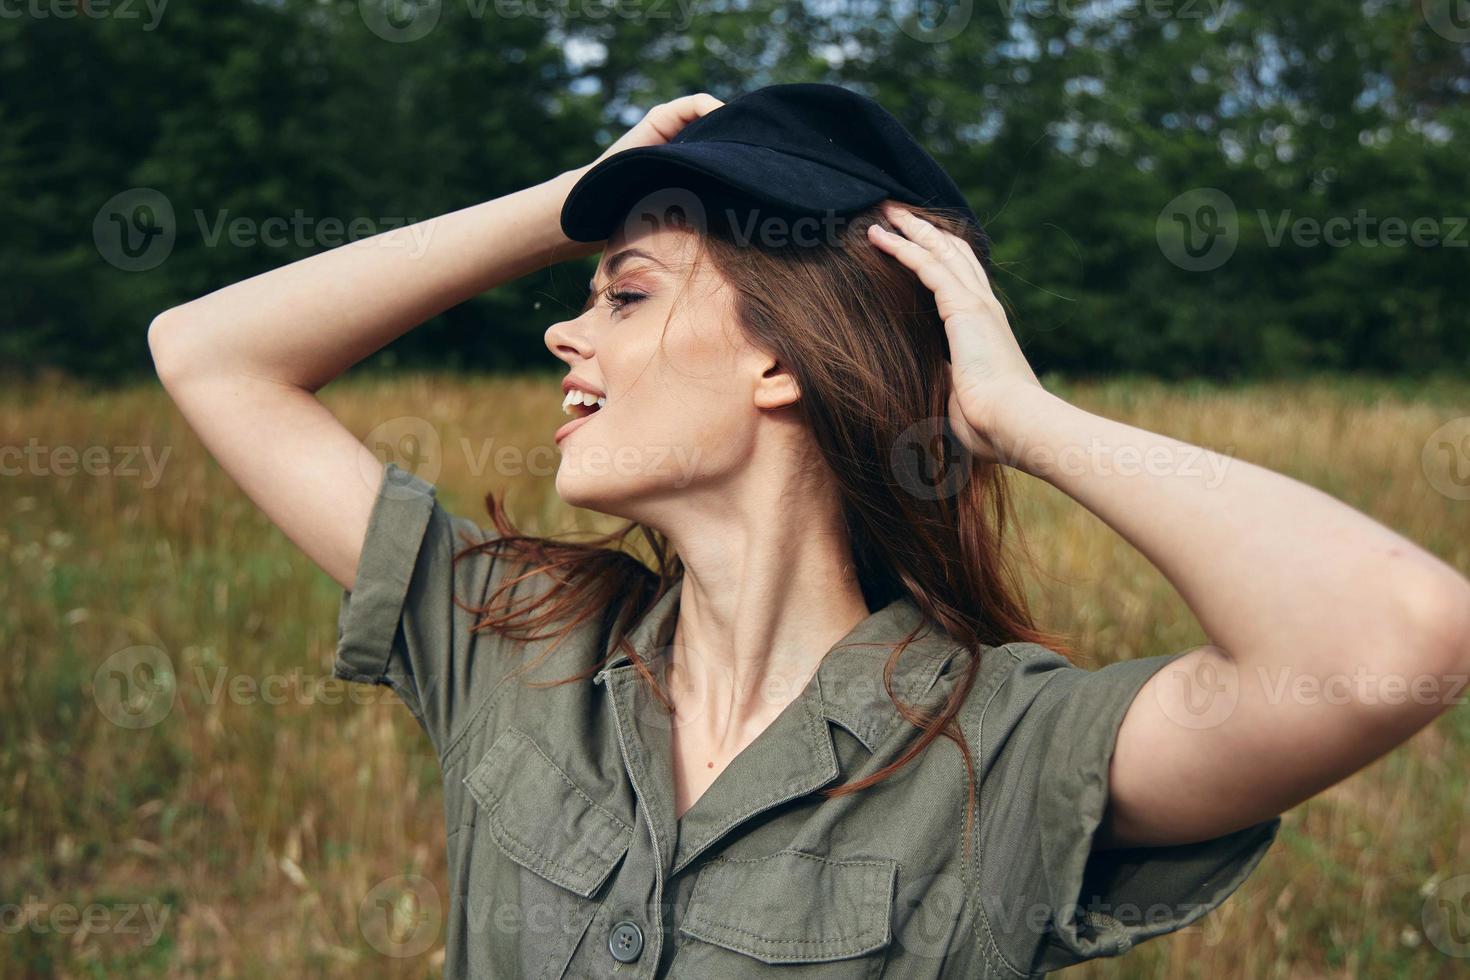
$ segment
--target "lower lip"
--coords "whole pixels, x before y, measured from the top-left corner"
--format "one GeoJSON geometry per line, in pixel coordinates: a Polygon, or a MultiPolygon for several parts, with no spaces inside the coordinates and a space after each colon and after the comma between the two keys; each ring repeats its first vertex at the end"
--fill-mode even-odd
{"type": "Polygon", "coordinates": [[[571,433],[588,421],[602,410],[599,410],[599,412],[573,419],[559,428],[555,433],[553,438],[555,443],[559,443],[571,433]]]}

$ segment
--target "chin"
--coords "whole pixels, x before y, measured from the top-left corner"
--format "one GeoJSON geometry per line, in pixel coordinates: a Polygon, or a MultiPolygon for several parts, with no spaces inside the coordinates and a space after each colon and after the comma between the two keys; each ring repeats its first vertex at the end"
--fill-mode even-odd
{"type": "Polygon", "coordinates": [[[566,503],[572,506],[617,515],[620,501],[626,501],[626,489],[619,486],[616,478],[575,471],[564,458],[557,472],[555,486],[558,496],[566,503]]]}
{"type": "Polygon", "coordinates": [[[564,458],[557,472],[555,484],[557,494],[566,504],[624,520],[652,523],[651,515],[659,512],[670,494],[677,496],[684,492],[678,485],[670,485],[667,480],[646,474],[579,471],[564,458]]]}

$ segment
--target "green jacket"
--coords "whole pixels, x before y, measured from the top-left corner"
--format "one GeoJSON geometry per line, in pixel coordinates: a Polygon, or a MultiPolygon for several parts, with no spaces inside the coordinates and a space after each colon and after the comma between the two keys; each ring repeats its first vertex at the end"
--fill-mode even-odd
{"type": "MultiPolygon", "coordinates": [[[[1106,801],[1108,764],[1121,718],[1144,681],[1178,654],[1125,661],[1092,672],[1035,643],[983,648],[981,672],[960,716],[978,779],[970,861],[963,858],[967,779],[958,747],[943,738],[875,788],[829,801],[816,791],[864,776],[896,758],[918,731],[893,708],[881,676],[891,646],[923,618],[906,596],[870,614],[830,651],[807,686],[727,767],[681,819],[674,818],[668,715],[647,693],[625,654],[615,658],[589,681],[537,689],[526,683],[563,678],[590,668],[608,649],[604,617],[594,614],[548,654],[551,642],[512,643],[490,632],[470,633],[474,616],[453,601],[480,605],[507,574],[507,563],[481,553],[451,564],[454,552],[492,533],[443,509],[429,484],[389,462],[372,512],[354,588],[342,594],[336,674],[350,680],[390,685],[426,730],[443,769],[449,880],[431,885],[442,915],[420,915],[421,929],[373,942],[389,956],[443,930],[446,978],[834,978],[1031,977],[1099,956],[1115,956],[1146,939],[1181,928],[1222,903],[1254,869],[1278,833],[1279,816],[1217,839],[1185,846],[1089,852],[1106,801]],[[543,653],[541,664],[512,680],[506,672],[543,653]]],[[[932,625],[901,657],[893,686],[908,703],[937,704],[960,679],[971,654],[932,625]]],[[[661,664],[678,615],[677,586],[632,630],[630,642],[650,664],[661,664]]],[[[517,598],[547,583],[539,574],[514,586],[517,598]]]]}

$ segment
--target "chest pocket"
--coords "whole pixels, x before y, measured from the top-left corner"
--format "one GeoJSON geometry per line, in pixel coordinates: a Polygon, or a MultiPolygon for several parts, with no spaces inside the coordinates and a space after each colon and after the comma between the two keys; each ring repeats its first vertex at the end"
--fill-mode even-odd
{"type": "Polygon", "coordinates": [[[469,884],[479,902],[490,907],[470,910],[497,922],[497,975],[560,977],[598,908],[593,898],[630,847],[634,829],[599,803],[552,761],[530,735],[511,727],[496,739],[480,763],[463,780],[479,807],[475,833],[488,836],[496,848],[523,870],[520,875],[507,875],[488,864],[489,874],[469,884]],[[513,911],[513,929],[506,926],[502,916],[513,911]]]}
{"type": "Polygon", "coordinates": [[[864,978],[877,976],[891,940],[892,904],[898,863],[884,859],[835,860],[794,850],[785,850],[757,859],[715,859],[698,874],[679,932],[684,934],[674,971],[692,976],[771,976],[817,978],[864,978]]]}

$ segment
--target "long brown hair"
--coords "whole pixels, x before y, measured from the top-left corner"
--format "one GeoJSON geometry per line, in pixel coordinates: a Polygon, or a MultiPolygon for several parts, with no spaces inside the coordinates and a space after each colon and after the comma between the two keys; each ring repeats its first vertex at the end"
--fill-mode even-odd
{"type": "MultiPolygon", "coordinates": [[[[973,760],[955,718],[978,677],[981,647],[1026,640],[1065,650],[1062,637],[1038,629],[1029,612],[1018,567],[1025,545],[1010,539],[1014,521],[1005,469],[966,454],[947,424],[947,337],[932,294],[912,273],[867,241],[867,226],[884,220],[878,205],[847,218],[820,242],[790,237],[780,242],[754,238],[734,219],[701,226],[695,262],[707,258],[733,292],[736,320],[750,341],[793,373],[800,390],[799,408],[839,495],[861,589],[870,610],[905,595],[952,639],[972,652],[964,676],[937,710],[923,712],[903,703],[892,690],[891,672],[918,631],[897,644],[885,667],[885,686],[898,711],[921,731],[901,757],[865,778],[821,791],[830,798],[860,791],[896,772],[942,735],[957,744],[969,777],[966,848],[975,793],[973,760]]],[[[572,542],[520,534],[492,492],[485,502],[500,537],[461,553],[498,549],[526,565],[480,607],[469,607],[481,617],[475,627],[524,640],[561,638],[591,615],[599,615],[661,704],[673,708],[654,676],[626,639],[626,633],[681,575],[682,563],[661,533],[636,521],[590,541],[572,542]],[[501,600],[514,584],[536,574],[549,574],[555,584],[515,610],[501,600]],[[650,545],[654,571],[628,552],[629,541],[636,532],[650,545]]],[[[964,240],[989,264],[983,233],[944,210],[909,208],[964,240]]],[[[587,679],[612,656],[581,673],[544,685],[587,679]]]]}

